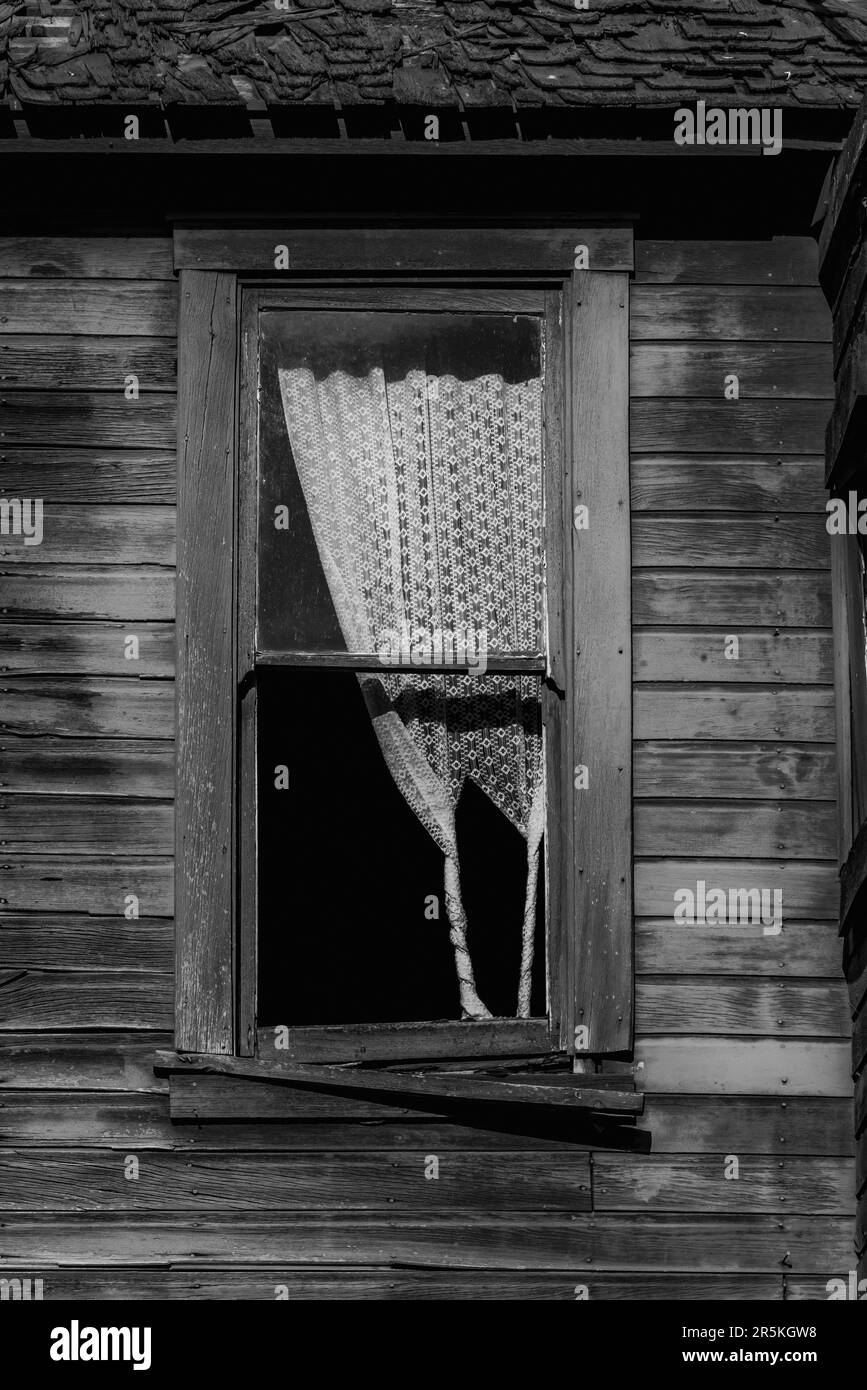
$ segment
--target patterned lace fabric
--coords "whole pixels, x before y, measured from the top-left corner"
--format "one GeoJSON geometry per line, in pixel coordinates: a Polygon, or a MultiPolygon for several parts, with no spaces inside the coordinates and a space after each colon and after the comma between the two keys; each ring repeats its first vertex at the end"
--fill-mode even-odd
{"type": "Polygon", "coordinates": [[[465,780],[469,777],[480,787],[521,834],[527,835],[528,820],[541,773],[542,743],[540,678],[536,676],[427,674],[386,676],[381,681],[400,719],[428,762],[448,786],[452,801],[456,804],[465,780]]]}
{"type": "MultiPolygon", "coordinates": [[[[347,650],[360,653],[400,650],[405,655],[418,636],[444,634],[466,641],[474,654],[541,650],[543,637],[542,439],[540,378],[514,383],[493,372],[468,380],[411,369],[392,381],[378,365],[358,376],[335,369],[318,380],[307,366],[280,370],[279,377],[287,430],[318,550],[347,650]]],[[[454,894],[459,894],[454,812],[465,778],[471,778],[527,839],[530,855],[538,855],[544,817],[540,678],[499,674],[388,673],[385,661],[382,676],[359,677],[386,762],[405,798],[453,866],[454,894]]],[[[524,924],[534,915],[536,878],[531,867],[524,924]]],[[[527,961],[522,962],[523,1004],[530,1005],[527,961]]],[[[458,963],[459,979],[472,978],[468,959],[458,963]]]]}

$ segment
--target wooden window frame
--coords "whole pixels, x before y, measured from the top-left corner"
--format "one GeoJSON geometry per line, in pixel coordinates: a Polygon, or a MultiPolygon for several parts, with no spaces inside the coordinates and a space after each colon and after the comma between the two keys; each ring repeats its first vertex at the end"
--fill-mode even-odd
{"type": "Polygon", "coordinates": [[[237,1075],[266,1075],[279,1064],[296,1066],[328,1062],[555,1050],[596,1059],[631,1055],[633,1034],[630,553],[628,431],[628,288],[633,265],[631,226],[396,230],[175,229],[175,265],[180,277],[177,626],[176,959],[176,1057],[190,1063],[222,1062],[237,1075]],[[559,379],[545,383],[564,404],[547,426],[546,454],[562,461],[562,471],[548,467],[546,506],[563,517],[562,579],[550,603],[549,681],[566,696],[568,714],[547,755],[559,772],[561,844],[573,846],[574,873],[550,873],[549,969],[562,983],[562,995],[549,994],[549,1020],[498,1020],[447,1025],[413,1024],[291,1029],[291,1048],[256,1054],[253,984],[256,969],[249,900],[242,926],[240,875],[255,853],[255,823],[238,815],[241,798],[250,800],[255,701],[251,571],[256,525],[253,489],[239,483],[255,425],[255,330],[249,306],[269,297],[350,302],[383,282],[405,294],[409,309],[427,294],[546,292],[546,326],[562,337],[562,352],[553,355],[559,379]],[[589,788],[574,791],[572,770],[582,763],[589,768],[589,788]],[[291,271],[274,271],[275,246],[288,246],[291,271]],[[589,526],[577,530],[572,519],[578,506],[588,508],[589,526]],[[576,247],[587,248],[589,267],[575,270],[576,247]]]}

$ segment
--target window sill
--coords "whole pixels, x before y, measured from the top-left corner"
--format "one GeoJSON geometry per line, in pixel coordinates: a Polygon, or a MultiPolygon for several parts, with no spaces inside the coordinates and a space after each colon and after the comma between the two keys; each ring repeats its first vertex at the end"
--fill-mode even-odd
{"type": "Polygon", "coordinates": [[[258,1026],[258,1051],[261,1059],[279,1066],[290,1062],[337,1063],[366,1062],[406,1062],[456,1058],[529,1057],[557,1052],[558,1045],[545,1018],[517,1019],[513,1017],[476,1021],[411,1022],[291,1027],[279,1030],[273,1026],[258,1026]]]}

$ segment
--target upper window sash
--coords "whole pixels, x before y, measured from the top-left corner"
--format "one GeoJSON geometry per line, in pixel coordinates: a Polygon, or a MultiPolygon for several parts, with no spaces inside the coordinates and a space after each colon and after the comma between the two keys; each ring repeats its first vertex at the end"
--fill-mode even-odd
{"type": "MultiPolygon", "coordinates": [[[[545,335],[552,331],[548,318],[553,318],[558,341],[550,346],[553,353],[560,351],[561,330],[557,320],[563,281],[551,279],[552,289],[441,285],[396,286],[384,281],[363,287],[288,285],[281,289],[251,288],[244,290],[245,315],[249,310],[250,333],[256,337],[263,316],[309,311],[356,310],[395,316],[436,313],[454,321],[464,316],[470,324],[473,318],[536,319],[540,324],[540,371],[543,381],[543,413],[545,408],[545,388],[551,389],[545,373],[545,335]]],[[[342,646],[300,644],[296,647],[275,639],[272,633],[261,634],[257,627],[257,637],[252,644],[254,669],[318,667],[372,672],[383,669],[382,658],[375,651],[345,651],[342,646]]],[[[548,672],[543,632],[538,645],[522,651],[488,647],[485,668],[492,673],[532,674],[548,672]]],[[[400,654],[389,657],[388,670],[393,672],[425,670],[453,674],[474,669],[470,661],[461,659],[459,650],[450,653],[441,661],[427,656],[422,663],[400,654]]],[[[251,468],[242,468],[242,474],[248,487],[251,468]]],[[[251,375],[258,371],[251,363],[251,375]]]]}

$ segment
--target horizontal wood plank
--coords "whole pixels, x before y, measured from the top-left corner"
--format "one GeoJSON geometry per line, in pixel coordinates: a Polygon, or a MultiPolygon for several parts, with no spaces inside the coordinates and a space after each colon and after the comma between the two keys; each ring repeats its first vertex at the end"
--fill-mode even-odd
{"type": "Polygon", "coordinates": [[[792,919],[838,920],[839,884],[835,865],[827,863],[718,859],[650,859],[635,861],[635,890],[636,914],[645,917],[673,917],[674,891],[687,887],[694,889],[699,878],[706,882],[708,891],[713,887],[725,889],[758,887],[783,893],[783,924],[792,919]]]}
{"type": "Polygon", "coordinates": [[[0,917],[0,967],[18,967],[26,969],[141,969],[151,971],[170,971],[173,966],[173,931],[171,921],[165,919],[154,921],[66,914],[45,915],[34,913],[11,914],[3,913],[0,917]]]}
{"type": "MultiPolygon", "coordinates": [[[[44,1090],[22,1091],[5,1089],[5,1068],[0,1074],[0,1121],[5,1146],[31,1146],[37,1149],[73,1146],[107,1148],[122,1147],[127,1153],[132,1148],[171,1147],[172,1126],[166,1115],[166,1101],[163,1095],[135,1095],[123,1090],[99,1093],[91,1091],[44,1090]]],[[[198,1132],[198,1126],[176,1126],[178,1132],[198,1132]]],[[[74,1060],[69,1069],[73,1078],[77,1075],[74,1060]]]]}
{"type": "Polygon", "coordinates": [[[156,799],[172,799],[174,784],[174,742],[169,740],[30,737],[7,735],[0,737],[0,780],[3,792],[19,792],[74,796],[129,797],[156,799]]]}
{"type": "Polygon", "coordinates": [[[639,977],[636,981],[636,1026],[643,1036],[653,1035],[704,1034],[812,1037],[849,1037],[849,1018],[843,982],[714,977],[639,977]]]}
{"type": "Polygon", "coordinates": [[[126,971],[96,972],[50,972],[29,970],[0,982],[0,1030],[87,1028],[97,1027],[127,1029],[170,1029],[174,1021],[172,974],[165,972],[126,971]]]}
{"type": "Polygon", "coordinates": [[[4,236],[0,242],[0,276],[46,280],[65,279],[101,279],[174,280],[171,237],[60,237],[4,236]]]}
{"type": "Polygon", "coordinates": [[[140,859],[118,860],[89,859],[78,856],[25,856],[16,858],[6,856],[0,866],[0,907],[11,912],[76,913],[115,917],[133,906],[127,900],[131,894],[138,899],[139,917],[171,917],[173,913],[173,865],[171,860],[140,859]]]}
{"type": "Polygon", "coordinates": [[[302,1154],[169,1153],[153,1152],[139,1156],[137,1180],[127,1180],[123,1154],[0,1152],[0,1178],[5,1212],[118,1212],[319,1211],[385,1210],[394,1211],[590,1211],[590,1159],[580,1154],[503,1152],[431,1154],[424,1149],[416,1152],[384,1150],[373,1154],[336,1153],[309,1158],[302,1154]],[[436,1177],[431,1176],[430,1156],[437,1162],[436,1177]]]}
{"type": "Polygon", "coordinates": [[[387,1219],[358,1214],[312,1216],[281,1214],[264,1219],[222,1215],[143,1219],[107,1213],[58,1220],[56,1216],[9,1218],[4,1227],[4,1247],[0,1267],[37,1267],[52,1263],[83,1266],[112,1264],[145,1266],[163,1263],[205,1265],[230,1261],[264,1265],[373,1263],[455,1268],[576,1269],[755,1271],[778,1274],[785,1258],[787,1270],[814,1272],[846,1267],[851,1255],[851,1218],[768,1216],[737,1217],[722,1224],[690,1216],[538,1214],[530,1224],[524,1216],[462,1214],[452,1217],[436,1213],[387,1219]]]}
{"type": "Polygon", "coordinates": [[[713,399],[654,398],[633,398],[630,415],[630,447],[635,452],[665,451],[689,453],[706,452],[716,454],[724,450],[734,454],[750,454],[776,450],[792,454],[814,455],[823,448],[826,426],[831,413],[830,402],[823,400],[790,400],[772,401],[744,399],[729,401],[713,399]]]}
{"type": "MultiPolygon", "coordinates": [[[[782,1301],[784,1279],[779,1275],[620,1273],[574,1270],[572,1274],[480,1269],[471,1271],[350,1268],[337,1271],[283,1268],[276,1274],[235,1265],[224,1269],[182,1270],[164,1267],[146,1269],[54,1268],[42,1277],[43,1301],[95,1299],[102,1300],[273,1301],[279,1288],[293,1301],[429,1301],[574,1301],[581,1290],[592,1300],[751,1300],[782,1301]]],[[[9,1267],[8,1277],[31,1277],[31,1269],[9,1267]]]]}
{"type": "Polygon", "coordinates": [[[41,619],[51,622],[58,618],[75,617],[132,621],[165,621],[173,618],[175,609],[175,578],[172,570],[149,567],[106,566],[102,568],[66,565],[38,566],[29,564],[0,568],[5,617],[41,619]]]}
{"type": "Polygon", "coordinates": [[[175,508],[165,506],[67,506],[62,503],[43,506],[43,536],[40,544],[26,544],[27,536],[9,534],[0,536],[0,563],[4,566],[18,563],[43,567],[48,564],[119,565],[150,565],[173,566],[175,562],[175,508]]]}
{"type": "Polygon", "coordinates": [[[833,800],[836,793],[836,767],[833,747],[807,744],[724,744],[661,741],[634,743],[633,748],[633,782],[635,798],[666,797],[685,799],[704,797],[727,800],[793,798],[807,800],[833,800]]]}
{"type": "Polygon", "coordinates": [[[145,623],[136,625],[112,623],[0,623],[0,671],[26,675],[92,675],[170,677],[175,674],[175,631],[172,623],[145,623]]]}
{"type": "Polygon", "coordinates": [[[840,979],[840,950],[835,923],[790,921],[779,934],[765,934],[760,924],[700,926],[680,926],[669,919],[638,919],[635,924],[636,944],[636,970],[641,975],[704,975],[767,976],[840,979]]]}
{"type": "Polygon", "coordinates": [[[453,228],[419,231],[396,228],[306,229],[276,227],[268,230],[175,229],[175,261],[177,269],[256,271],[274,275],[276,247],[288,247],[288,270],[293,273],[342,272],[384,270],[390,273],[436,271],[479,272],[487,270],[503,274],[516,271],[567,275],[574,266],[576,244],[588,247],[590,270],[621,271],[633,269],[632,228],[453,228]]]}
{"type": "Polygon", "coordinates": [[[114,678],[58,677],[7,677],[0,689],[0,734],[82,736],[89,735],[125,738],[153,738],[163,740],[173,737],[175,724],[174,685],[171,681],[114,678]]]}
{"type": "Polygon", "coordinates": [[[125,435],[122,447],[104,450],[91,448],[6,446],[0,454],[0,488],[4,497],[41,497],[45,504],[69,503],[96,506],[111,503],[144,503],[174,505],[176,494],[176,455],[174,450],[129,448],[129,435],[125,435]]]}
{"type": "Polygon", "coordinates": [[[832,1290],[840,1286],[831,1281],[842,1279],[848,1288],[848,1270],[854,1263],[853,1259],[844,1274],[830,1269],[819,1275],[786,1277],[785,1302],[802,1301],[825,1301],[829,1299],[832,1290]]]}
{"type": "Polygon", "coordinates": [[[706,517],[671,516],[664,519],[638,512],[632,522],[632,563],[638,567],[737,568],[761,565],[764,569],[823,570],[830,566],[830,538],[826,530],[824,513],[811,517],[782,514],[764,517],[715,518],[711,524],[706,517]]]}
{"type": "Polygon", "coordinates": [[[699,339],[713,341],[724,339],[733,341],[748,340],[784,342],[830,342],[832,316],[819,288],[736,286],[700,287],[636,283],[630,298],[630,337],[635,340],[699,339]]]}
{"type": "MultiPolygon", "coordinates": [[[[800,859],[804,858],[836,860],[837,842],[837,819],[835,803],[766,802],[718,804],[712,800],[678,803],[662,800],[640,800],[634,806],[634,851],[638,856],[695,855],[800,859]]],[[[2,828],[2,804],[0,800],[0,824],[2,828]]]]}
{"type": "Polygon", "coordinates": [[[0,793],[0,840],[9,854],[91,854],[107,857],[136,855],[142,857],[172,855],[174,844],[174,818],[172,801],[143,801],[78,797],[32,796],[0,793]]]}
{"type": "Polygon", "coordinates": [[[773,740],[833,742],[835,735],[833,691],[830,687],[777,687],[770,689],[730,686],[700,686],[640,685],[636,687],[634,701],[634,737],[639,740],[654,739],[714,738],[739,740],[773,740]]]}
{"type": "MultiPolygon", "coordinates": [[[[499,1116],[485,1127],[481,1112],[473,1113],[473,1124],[457,1123],[445,1117],[375,1104],[361,1097],[362,1114],[357,1117],[355,1100],[282,1087],[251,1087],[293,1099],[296,1106],[268,1119],[246,1120],[238,1116],[251,1109],[251,1101],[242,1102],[241,1093],[250,1089],[230,1078],[198,1077],[198,1081],[229,1081],[238,1089],[237,1115],[225,1122],[200,1116],[182,1123],[170,1118],[166,1095],[115,1091],[0,1090],[0,1117],[5,1145],[53,1148],[79,1147],[136,1150],[329,1153],[412,1149],[434,1154],[447,1150],[559,1152],[571,1154],[589,1152],[599,1132],[588,1141],[569,1136],[557,1138],[541,1133],[538,1124],[525,1133],[499,1116]]],[[[198,1089],[202,1109],[216,1110],[218,1101],[198,1089]]],[[[232,1101],[224,1093],[221,1104],[228,1109],[232,1101]]],[[[173,1110],[178,1081],[172,1081],[173,1110]]],[[[621,1131],[642,1140],[632,1129],[621,1131]]]]}
{"type": "MultiPolygon", "coordinates": [[[[636,1079],[642,1078],[646,1091],[656,1094],[755,1096],[776,1096],[775,1105],[788,1105],[790,1097],[845,1097],[851,1117],[852,1083],[850,1073],[850,1049],[847,1041],[784,1040],[771,1038],[691,1037],[686,1043],[682,1035],[667,1037],[641,1037],[636,1044],[636,1079]]],[[[834,1151],[850,1153],[851,1124],[846,1130],[847,1146],[834,1151]]],[[[647,1125],[654,1108],[649,1106],[641,1123],[647,1125]]],[[[811,1150],[793,1147],[794,1151],[803,1153],[811,1150]]],[[[719,1146],[725,1152],[730,1151],[725,1142],[719,1146]]],[[[686,1132],[683,1142],[693,1143],[686,1132]]]]}
{"type": "MultiPolygon", "coordinates": [[[[3,1032],[0,1066],[0,1087],[3,1105],[30,1093],[34,1105],[42,1107],[47,1125],[65,1104],[81,1104],[91,1093],[104,1092],[118,1093],[118,1107],[113,1123],[118,1126],[131,1117],[139,1127],[135,1132],[145,1138],[140,1126],[157,1122],[156,1134],[163,1135],[168,1121],[167,1081],[154,1073],[154,1051],[171,1043],[171,1034],[157,1031],[108,1031],[92,1020],[90,1032],[85,1031],[89,1020],[82,1018],[75,1023],[77,1031],[3,1032]],[[141,1096],[159,1096],[159,1108],[147,1107],[143,1113],[139,1106],[141,1096]]],[[[57,1131],[51,1143],[74,1142],[75,1127],[57,1131]]],[[[144,930],[145,923],[125,923],[129,933],[144,930]]],[[[8,1142],[15,1142],[4,1123],[3,1133],[8,1142]]],[[[171,923],[164,923],[159,929],[171,932],[171,923]]],[[[96,1095],[94,1103],[98,1108],[102,1098],[96,1095]]]]}
{"type": "Polygon", "coordinates": [[[644,682],[675,680],[768,683],[819,684],[833,682],[833,641],[831,633],[811,631],[793,633],[778,629],[750,630],[739,635],[736,625],[731,633],[712,630],[693,631],[641,628],[633,631],[633,679],[644,682]],[[737,648],[730,640],[737,637],[737,648]]]}
{"type": "MultiPolygon", "coordinates": [[[[534,1128],[523,1134],[515,1118],[502,1115],[482,1129],[483,1111],[472,1112],[472,1124],[380,1106],[379,1122],[372,1124],[374,1104],[357,1097],[340,1098],[283,1087],[245,1087],[232,1077],[172,1077],[172,1111],[177,1119],[186,1102],[186,1123],[167,1123],[163,1098],[101,1095],[94,1114],[84,1119],[87,1097],[54,1095],[25,1105],[21,1094],[3,1096],[9,1122],[19,1127],[6,1129],[10,1142],[123,1144],[135,1136],[140,1144],[186,1149],[240,1148],[312,1151],[413,1147],[436,1153],[438,1148],[518,1148],[611,1151],[633,1131],[609,1129],[594,1139],[579,1131],[557,1139],[534,1128]],[[255,1098],[244,1100],[251,1090],[268,1094],[270,1121],[243,1121],[256,1110],[255,1098]],[[60,1128],[48,1133],[44,1115],[57,1112],[60,1128]],[[233,1116],[231,1128],[214,1117],[233,1116]],[[350,1120],[362,1104],[369,1110],[350,1120]]],[[[738,1094],[727,1074],[728,1092],[711,1095],[646,1093],[645,1114],[638,1118],[638,1130],[652,1133],[654,1153],[737,1153],[852,1157],[853,1145],[851,1091],[837,1096],[801,1094],[775,1074],[773,1060],[802,1061],[801,1085],[840,1085],[840,1071],[829,1054],[843,1056],[845,1044],[754,1042],[715,1038],[714,1043],[724,1062],[731,1052],[743,1056],[752,1045],[763,1064],[758,1077],[767,1094],[738,1094]]],[[[645,1044],[648,1054],[659,1055],[664,1041],[652,1038],[645,1044]]],[[[718,1085],[724,1069],[718,1065],[711,1078],[718,1085]]],[[[684,1052],[682,1039],[672,1041],[684,1052]]],[[[708,1044],[698,1038],[699,1051],[708,1044]]]]}
{"type": "Polygon", "coordinates": [[[176,396],[167,392],[142,392],[137,399],[126,400],[122,391],[7,390],[0,395],[0,444],[67,445],[90,447],[122,446],[132,441],[139,447],[170,450],[176,442],[176,396]]]}
{"type": "Polygon", "coordinates": [[[123,279],[98,281],[84,279],[54,280],[2,278],[0,282],[0,331],[3,335],[20,334],[54,334],[95,336],[174,337],[177,332],[177,283],[123,279]]]}
{"type": "MultiPolygon", "coordinates": [[[[722,1054],[713,1068],[706,1040],[696,1039],[689,1047],[699,1049],[696,1064],[679,1070],[675,1081],[708,1080],[717,1088],[724,1083],[728,1090],[708,1096],[688,1092],[676,1095],[647,1094],[645,1112],[637,1126],[652,1133],[654,1154],[713,1154],[832,1156],[845,1161],[840,1167],[848,1167],[853,1148],[851,1093],[832,1096],[799,1094],[792,1084],[812,1085],[843,1084],[843,1078],[829,1071],[829,1060],[816,1056],[823,1049],[841,1049],[843,1044],[811,1044],[715,1040],[710,1045],[722,1054]],[[760,1063],[756,1083],[766,1094],[737,1094],[732,1069],[724,1066],[731,1053],[743,1060],[751,1049],[760,1063]],[[771,1051],[788,1064],[799,1050],[807,1064],[798,1077],[788,1077],[785,1083],[771,1062],[771,1051]]],[[[664,1040],[650,1039],[643,1046],[648,1060],[667,1061],[660,1054],[664,1040]]],[[[674,1065],[678,1056],[684,1057],[683,1039],[673,1039],[669,1061],[674,1065]]],[[[740,1079],[742,1091],[749,1082],[749,1073],[743,1072],[740,1079]]]]}
{"type": "MultiPolygon", "coordinates": [[[[757,569],[742,573],[725,570],[684,572],[668,568],[634,570],[632,582],[633,624],[645,625],[699,626],[708,624],[749,626],[808,627],[831,628],[831,596],[829,575],[823,571],[801,573],[767,572],[757,569]]],[[[754,554],[753,561],[765,557],[754,554]]]]}
{"type": "MultiPolygon", "coordinates": [[[[95,1072],[95,1054],[76,1066],[76,1049],[65,1044],[55,1055],[55,1074],[62,1077],[63,1058],[68,1055],[67,1072],[75,1091],[0,1090],[0,1116],[6,1145],[57,1148],[165,1149],[179,1151],[315,1152],[420,1150],[430,1154],[453,1149],[579,1153],[589,1150],[610,1152],[611,1134],[596,1144],[572,1137],[554,1138],[538,1133],[523,1133],[500,1118],[482,1129],[480,1113],[471,1124],[383,1107],[379,1119],[347,1117],[348,1100],[276,1087],[263,1088],[297,1104],[282,1120],[177,1123],[169,1119],[165,1095],[138,1089],[88,1091],[87,1076],[102,1088],[105,1072],[95,1072]],[[319,1106],[311,1117],[304,1119],[304,1107],[319,1106]],[[327,1100],[331,1116],[322,1108],[327,1100]]],[[[638,1129],[652,1132],[654,1152],[678,1154],[728,1153],[851,1157],[853,1146],[851,1098],[756,1096],[648,1095],[638,1129]]],[[[42,1072],[16,1066],[15,1075],[40,1079],[42,1072]]],[[[231,1078],[201,1077],[183,1079],[223,1083],[231,1078]]],[[[146,1054],[142,1057],[142,1080],[147,1083],[146,1054]]],[[[131,1058],[135,1043],[129,1043],[125,1055],[131,1058]]],[[[154,1090],[165,1082],[151,1077],[154,1090]]],[[[10,1036],[4,1036],[4,1051],[9,1051],[10,1036]]],[[[22,1050],[12,1038],[14,1056],[22,1050]]],[[[111,1045],[115,1035],[103,1035],[111,1045]]]]}
{"type": "Polygon", "coordinates": [[[834,392],[831,353],[825,343],[793,343],[759,342],[674,344],[640,342],[633,345],[630,356],[630,393],[632,397],[706,397],[723,399],[729,375],[738,376],[739,401],[766,398],[790,401],[800,399],[833,399],[834,392]]]}
{"type": "Polygon", "coordinates": [[[332,1092],[252,1081],[246,1078],[200,1073],[177,1073],[170,1076],[171,1120],[178,1122],[211,1123],[215,1121],[252,1122],[318,1121],[323,1120],[393,1121],[416,1115],[409,1099],[403,1104],[393,1104],[373,1098],[361,1092],[343,1096],[332,1092]]]}
{"type": "Polygon", "coordinates": [[[29,391],[115,391],[123,395],[130,383],[125,379],[134,375],[141,393],[175,391],[177,380],[176,349],[171,338],[106,338],[46,333],[37,335],[0,335],[0,390],[18,389],[29,391]]]}
{"type": "Polygon", "coordinates": [[[777,237],[765,241],[681,240],[635,240],[635,280],[663,283],[761,285],[771,284],[813,286],[817,283],[817,252],[815,240],[808,237],[777,237]]]}
{"type": "Polygon", "coordinates": [[[835,1159],[777,1157],[772,1159],[735,1154],[734,1147],[728,1153],[737,1159],[737,1171],[728,1156],[677,1158],[596,1153],[593,1164],[593,1202],[595,1211],[699,1212],[703,1215],[774,1212],[789,1214],[848,1216],[854,1209],[849,1166],[835,1159]]]}
{"type": "Polygon", "coordinates": [[[823,512],[827,495],[823,483],[823,460],[815,456],[786,454],[769,455],[762,459],[733,457],[730,453],[684,456],[661,455],[633,456],[630,469],[630,500],[633,511],[675,512],[701,510],[757,513],[804,512],[814,516],[823,512]]]}

